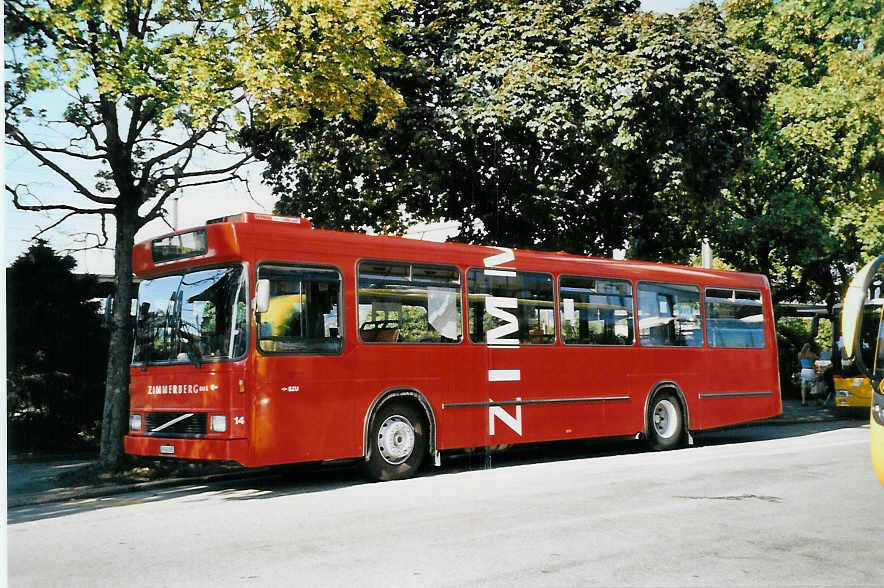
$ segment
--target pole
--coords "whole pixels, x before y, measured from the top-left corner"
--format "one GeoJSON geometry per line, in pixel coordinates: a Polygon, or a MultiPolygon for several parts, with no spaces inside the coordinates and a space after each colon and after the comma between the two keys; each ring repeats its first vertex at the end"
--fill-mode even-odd
{"type": "Polygon", "coordinates": [[[172,227],[174,231],[177,231],[179,227],[178,224],[178,203],[179,199],[178,196],[172,196],[171,199],[172,202],[171,207],[172,227]]]}
{"type": "Polygon", "coordinates": [[[712,260],[713,256],[712,249],[709,243],[708,239],[704,239],[701,246],[702,267],[708,269],[712,269],[712,260]]]}

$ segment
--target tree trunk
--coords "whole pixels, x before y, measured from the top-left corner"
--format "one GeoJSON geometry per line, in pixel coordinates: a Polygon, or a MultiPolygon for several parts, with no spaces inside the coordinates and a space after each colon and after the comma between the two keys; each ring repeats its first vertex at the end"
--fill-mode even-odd
{"type": "Polygon", "coordinates": [[[115,286],[107,370],[100,448],[100,464],[106,470],[114,470],[122,467],[124,456],[123,438],[128,428],[129,390],[129,367],[131,356],[132,326],[130,316],[131,300],[133,293],[132,254],[136,229],[137,210],[129,212],[122,201],[118,206],[116,218],[115,267],[115,286]]]}

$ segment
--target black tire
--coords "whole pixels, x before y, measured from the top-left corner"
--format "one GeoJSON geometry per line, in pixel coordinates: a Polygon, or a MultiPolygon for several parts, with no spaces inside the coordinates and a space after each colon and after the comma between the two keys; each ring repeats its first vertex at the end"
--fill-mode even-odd
{"type": "Polygon", "coordinates": [[[402,479],[414,476],[422,464],[428,451],[427,427],[423,413],[411,403],[394,400],[382,405],[372,418],[369,430],[367,457],[363,468],[366,476],[373,480],[384,481],[402,479]]]}
{"type": "Polygon", "coordinates": [[[685,435],[684,416],[682,406],[676,395],[671,392],[662,392],[655,395],[649,405],[649,411],[647,416],[648,428],[648,439],[651,449],[658,451],[673,449],[681,446],[685,435]]]}

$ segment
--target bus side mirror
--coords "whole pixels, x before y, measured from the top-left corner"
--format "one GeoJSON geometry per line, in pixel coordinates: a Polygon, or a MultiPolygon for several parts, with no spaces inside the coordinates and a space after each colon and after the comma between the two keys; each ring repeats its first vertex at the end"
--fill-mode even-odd
{"type": "Polygon", "coordinates": [[[269,308],[270,294],[270,281],[267,279],[259,279],[256,284],[255,303],[255,312],[260,313],[267,312],[269,308]]]}
{"type": "Polygon", "coordinates": [[[842,357],[850,359],[857,355],[858,365],[862,371],[861,354],[857,352],[857,346],[863,314],[863,308],[867,292],[876,271],[884,262],[884,254],[869,263],[859,271],[851,282],[845,295],[842,313],[842,335],[844,347],[842,357]]]}

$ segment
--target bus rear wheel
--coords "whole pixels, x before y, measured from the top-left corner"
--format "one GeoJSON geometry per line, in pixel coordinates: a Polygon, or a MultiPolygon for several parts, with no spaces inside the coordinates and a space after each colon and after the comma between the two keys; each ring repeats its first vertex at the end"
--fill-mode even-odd
{"type": "Polygon", "coordinates": [[[412,404],[393,401],[383,404],[373,417],[369,429],[368,452],[364,467],[365,474],[370,478],[377,481],[383,481],[409,478],[417,473],[427,453],[427,429],[423,415],[412,404]]]}
{"type": "Polygon", "coordinates": [[[681,446],[684,435],[684,417],[680,402],[672,392],[663,392],[656,395],[651,403],[648,418],[648,436],[650,447],[654,450],[667,450],[681,446]]]}

